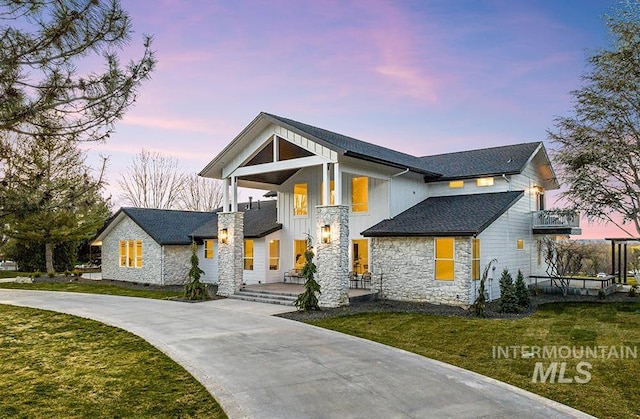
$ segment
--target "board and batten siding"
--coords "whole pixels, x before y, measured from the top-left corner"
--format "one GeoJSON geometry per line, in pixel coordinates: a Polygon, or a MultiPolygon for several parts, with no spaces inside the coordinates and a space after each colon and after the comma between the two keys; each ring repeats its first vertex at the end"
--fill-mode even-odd
{"type": "Polygon", "coordinates": [[[102,275],[103,279],[145,283],[162,285],[161,267],[162,261],[162,253],[161,246],[139,226],[132,220],[128,216],[124,216],[122,220],[116,225],[102,241],[102,275]],[[141,268],[129,267],[121,267],[119,257],[119,244],[120,240],[142,240],[143,257],[141,268]]]}
{"type": "Polygon", "coordinates": [[[204,244],[198,246],[198,250],[199,266],[205,272],[202,275],[200,280],[205,283],[213,284],[217,284],[218,280],[218,243],[217,239],[213,239],[213,258],[209,259],[205,258],[205,248],[204,244]]]}
{"type": "Polygon", "coordinates": [[[506,212],[479,235],[481,250],[481,273],[488,262],[495,258],[497,262],[493,265],[497,268],[491,271],[485,287],[491,301],[500,297],[499,280],[504,268],[508,269],[515,281],[519,268],[523,274],[526,280],[530,274],[531,253],[536,251],[535,242],[532,238],[530,207],[526,194],[506,212]],[[524,250],[517,250],[517,239],[524,239],[524,250]]]}

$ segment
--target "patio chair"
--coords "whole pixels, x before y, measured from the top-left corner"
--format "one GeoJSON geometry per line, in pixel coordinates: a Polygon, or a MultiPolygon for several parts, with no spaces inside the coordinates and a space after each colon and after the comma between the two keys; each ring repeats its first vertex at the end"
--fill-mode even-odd
{"type": "Polygon", "coordinates": [[[358,288],[358,281],[359,283],[357,272],[353,271],[350,271],[349,274],[350,287],[353,288],[358,288]]]}
{"type": "Polygon", "coordinates": [[[371,289],[371,279],[372,277],[370,272],[369,271],[365,271],[362,275],[363,288],[371,289]]]}

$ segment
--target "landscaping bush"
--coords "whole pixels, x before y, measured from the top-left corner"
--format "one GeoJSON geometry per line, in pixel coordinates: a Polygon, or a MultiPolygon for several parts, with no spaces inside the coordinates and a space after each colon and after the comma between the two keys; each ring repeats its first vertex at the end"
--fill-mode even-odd
{"type": "Polygon", "coordinates": [[[48,273],[48,277],[50,278],[54,278],[56,276],[56,272],[54,271],[49,271],[48,273]]]}
{"type": "Polygon", "coordinates": [[[636,285],[632,285],[634,286],[631,286],[628,292],[628,295],[631,297],[636,297],[637,293],[637,290],[638,286],[636,285]]]}
{"type": "Polygon", "coordinates": [[[206,284],[200,282],[200,278],[204,271],[199,266],[199,259],[197,255],[197,245],[193,242],[191,246],[192,254],[190,260],[191,264],[191,268],[188,274],[189,276],[189,281],[185,284],[184,293],[184,298],[191,300],[205,300],[209,298],[206,284]]]}
{"type": "Polygon", "coordinates": [[[506,313],[514,313],[518,312],[518,304],[515,291],[515,288],[512,277],[507,268],[504,268],[500,279],[499,284],[501,295],[499,303],[500,311],[506,313]]]}
{"type": "Polygon", "coordinates": [[[524,280],[523,274],[520,269],[518,272],[515,284],[515,293],[517,304],[520,308],[525,309],[530,306],[530,294],[527,285],[524,280]]]}
{"type": "Polygon", "coordinates": [[[299,311],[319,310],[318,300],[316,294],[316,293],[320,293],[320,286],[314,278],[317,268],[313,262],[314,254],[312,250],[312,244],[311,237],[307,235],[307,247],[304,254],[306,260],[302,270],[302,275],[305,279],[305,291],[298,296],[294,303],[299,311]]]}
{"type": "Polygon", "coordinates": [[[33,272],[31,276],[34,278],[38,278],[41,277],[42,273],[38,271],[34,271],[36,272],[33,272]]]}

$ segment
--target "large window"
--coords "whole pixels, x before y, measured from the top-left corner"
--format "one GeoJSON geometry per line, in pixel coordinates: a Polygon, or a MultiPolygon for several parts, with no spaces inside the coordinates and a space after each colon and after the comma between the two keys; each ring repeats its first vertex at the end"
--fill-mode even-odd
{"type": "Polygon", "coordinates": [[[308,206],[307,202],[308,192],[307,183],[300,184],[294,184],[294,216],[306,216],[308,213],[308,206]]]}
{"type": "Polygon", "coordinates": [[[214,241],[212,240],[205,240],[204,243],[204,255],[205,259],[212,259],[214,256],[214,249],[213,245],[214,241]]]}
{"type": "Polygon", "coordinates": [[[353,177],[352,180],[352,212],[368,212],[368,177],[353,177]]]}
{"type": "Polygon", "coordinates": [[[254,270],[254,241],[250,239],[244,239],[244,270],[254,270]]]}
{"type": "Polygon", "coordinates": [[[368,239],[358,239],[356,240],[352,240],[352,270],[359,274],[369,271],[369,263],[368,256],[369,258],[368,239]]]}
{"type": "Polygon", "coordinates": [[[454,280],[454,250],[455,242],[454,238],[435,238],[435,280],[454,280]]]}
{"type": "Polygon", "coordinates": [[[280,240],[271,240],[269,243],[269,270],[279,270],[280,254],[280,240]]]}
{"type": "Polygon", "coordinates": [[[306,259],[304,255],[306,250],[306,240],[294,240],[294,269],[302,269],[306,261],[306,259]]]}
{"type": "MultiPolygon", "coordinates": [[[[335,184],[334,180],[330,180],[330,186],[329,197],[330,195],[329,202],[330,200],[329,205],[335,205],[335,184]]],[[[321,199],[321,205],[326,205],[324,202],[324,182],[321,182],[321,187],[320,191],[321,199]]]]}
{"type": "Polygon", "coordinates": [[[143,255],[142,250],[142,240],[121,240],[119,243],[119,265],[122,267],[132,267],[141,268],[143,265],[142,259],[143,255]]]}
{"type": "Polygon", "coordinates": [[[475,237],[472,241],[472,280],[480,280],[480,240],[475,237]]]}

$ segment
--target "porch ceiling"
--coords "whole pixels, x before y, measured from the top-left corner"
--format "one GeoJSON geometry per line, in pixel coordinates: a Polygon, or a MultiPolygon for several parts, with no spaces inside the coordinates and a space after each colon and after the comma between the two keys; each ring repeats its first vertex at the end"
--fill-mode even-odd
{"type": "Polygon", "coordinates": [[[267,184],[272,185],[281,185],[285,182],[300,169],[289,169],[287,170],[283,170],[272,172],[249,175],[239,177],[238,180],[241,181],[254,182],[267,184]]]}

